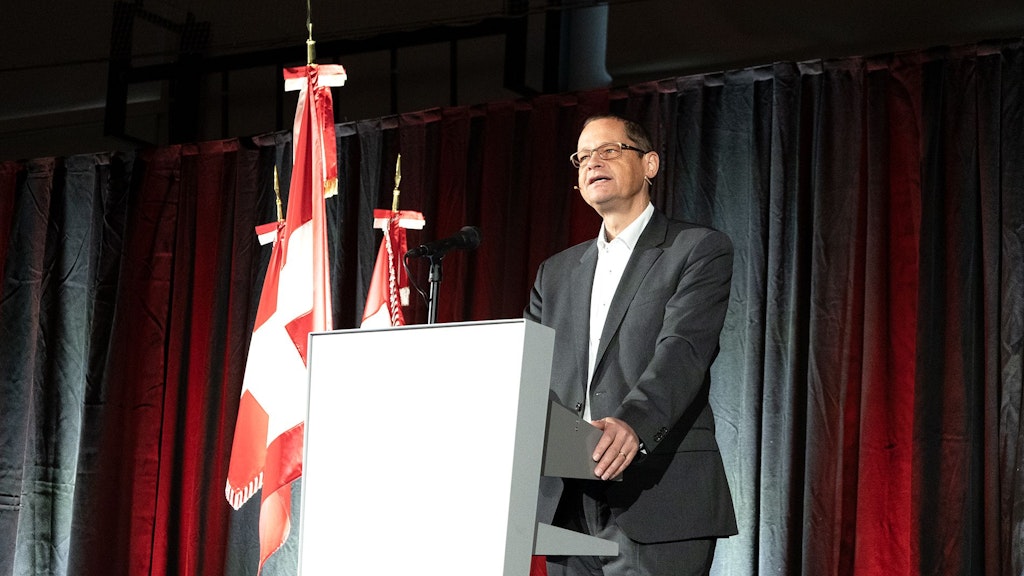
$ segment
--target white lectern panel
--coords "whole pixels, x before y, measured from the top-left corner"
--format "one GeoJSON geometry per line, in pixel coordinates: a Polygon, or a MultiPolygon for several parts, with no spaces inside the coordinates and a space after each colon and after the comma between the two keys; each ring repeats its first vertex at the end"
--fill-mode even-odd
{"type": "Polygon", "coordinates": [[[418,574],[437,570],[446,574],[527,575],[533,543],[538,478],[543,447],[553,331],[537,324],[520,321],[430,325],[377,330],[354,330],[312,334],[309,346],[309,395],[302,494],[300,573],[306,576],[325,574],[418,574]]]}

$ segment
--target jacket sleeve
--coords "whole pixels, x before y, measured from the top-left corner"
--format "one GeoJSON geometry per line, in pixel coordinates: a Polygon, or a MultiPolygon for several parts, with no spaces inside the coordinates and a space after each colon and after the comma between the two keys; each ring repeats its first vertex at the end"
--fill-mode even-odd
{"type": "Polygon", "coordinates": [[[529,302],[524,310],[524,318],[538,323],[542,323],[542,286],[545,262],[539,266],[536,276],[535,281],[531,290],[530,298],[529,302]]]}

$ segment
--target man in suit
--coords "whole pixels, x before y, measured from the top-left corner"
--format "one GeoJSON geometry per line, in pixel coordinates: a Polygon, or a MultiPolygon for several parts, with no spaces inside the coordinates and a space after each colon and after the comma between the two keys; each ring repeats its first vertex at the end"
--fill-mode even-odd
{"type": "Polygon", "coordinates": [[[729,298],[732,267],[732,244],[726,235],[712,229],[667,218],[650,201],[651,180],[658,172],[660,159],[641,125],[610,114],[591,118],[584,124],[572,162],[578,169],[578,190],[603,219],[598,238],[552,256],[539,267],[525,317],[556,329],[551,389],[556,399],[604,431],[593,455],[596,464],[594,480],[542,478],[537,520],[617,542],[620,554],[615,557],[549,557],[548,575],[681,576],[709,574],[717,538],[737,533],[731,496],[714,433],[714,418],[709,402],[709,367],[715,358],[729,298]]]}

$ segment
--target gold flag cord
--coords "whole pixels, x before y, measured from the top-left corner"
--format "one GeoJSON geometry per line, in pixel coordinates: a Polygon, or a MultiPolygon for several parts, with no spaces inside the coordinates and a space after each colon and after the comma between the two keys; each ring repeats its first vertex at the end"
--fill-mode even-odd
{"type": "Polygon", "coordinates": [[[277,213],[277,218],[279,223],[284,221],[283,208],[280,191],[278,169],[276,165],[274,168],[274,188],[276,201],[277,213]]]}

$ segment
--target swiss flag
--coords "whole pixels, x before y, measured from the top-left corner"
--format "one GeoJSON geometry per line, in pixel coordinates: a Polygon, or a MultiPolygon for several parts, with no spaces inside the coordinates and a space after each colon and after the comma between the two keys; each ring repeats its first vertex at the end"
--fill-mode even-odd
{"type": "Polygon", "coordinates": [[[407,241],[406,228],[422,229],[425,224],[425,219],[421,213],[412,211],[392,211],[379,209],[374,211],[374,227],[382,229],[384,233],[371,279],[360,328],[370,328],[405,325],[405,321],[402,307],[408,305],[409,281],[401,260],[407,249],[407,241]]]}
{"type": "Polygon", "coordinates": [[[286,87],[298,84],[299,96],[293,132],[293,168],[285,219],[257,230],[261,237],[273,235],[274,245],[261,296],[247,360],[226,485],[226,499],[236,510],[262,488],[259,528],[260,540],[260,570],[269,556],[281,547],[290,532],[291,482],[301,476],[307,390],[306,353],[308,333],[332,329],[331,298],[326,233],[325,198],[337,192],[337,163],[331,86],[344,83],[344,69],[340,66],[309,66],[285,70],[286,87]]]}

